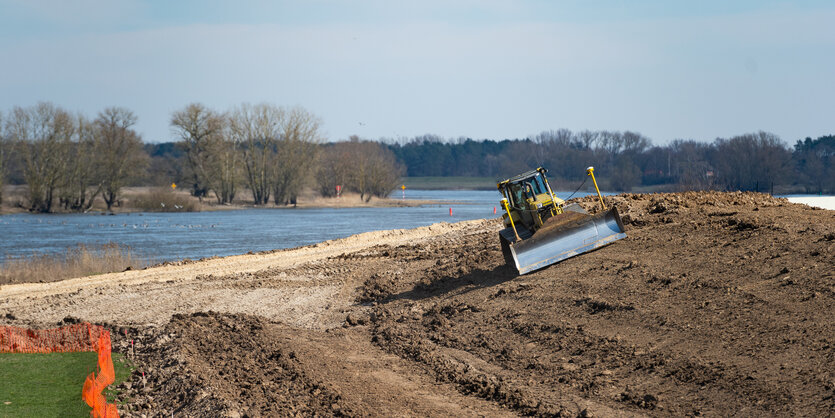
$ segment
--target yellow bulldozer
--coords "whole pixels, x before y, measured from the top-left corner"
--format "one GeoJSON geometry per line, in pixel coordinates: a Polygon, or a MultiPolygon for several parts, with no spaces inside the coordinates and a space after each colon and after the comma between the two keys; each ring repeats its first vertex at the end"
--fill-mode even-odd
{"type": "Polygon", "coordinates": [[[626,237],[622,221],[615,206],[607,210],[594,177],[594,167],[587,168],[586,172],[592,179],[603,211],[593,216],[577,204],[567,204],[555,196],[545,175],[547,170],[541,167],[497,183],[497,187],[502,195],[501,205],[505,212],[502,216],[505,228],[499,232],[502,251],[507,263],[514,266],[520,275],[528,273],[569,258],[595,249],[626,237]]]}

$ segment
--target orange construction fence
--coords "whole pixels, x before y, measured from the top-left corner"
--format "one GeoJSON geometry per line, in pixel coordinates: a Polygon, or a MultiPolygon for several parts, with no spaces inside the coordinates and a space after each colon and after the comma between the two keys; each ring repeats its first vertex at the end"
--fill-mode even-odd
{"type": "Polygon", "coordinates": [[[108,385],[114,382],[115,376],[111,355],[111,344],[110,333],[101,326],[94,325],[87,323],[81,323],[53,329],[36,330],[7,326],[0,326],[0,353],[41,353],[95,351],[98,355],[98,375],[91,373],[85,380],[82,391],[82,399],[92,408],[91,417],[119,417],[118,412],[115,404],[107,404],[102,392],[108,385]]]}

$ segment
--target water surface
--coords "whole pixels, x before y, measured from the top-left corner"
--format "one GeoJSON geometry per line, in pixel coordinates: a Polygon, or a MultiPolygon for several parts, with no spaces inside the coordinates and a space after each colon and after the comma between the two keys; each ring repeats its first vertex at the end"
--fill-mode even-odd
{"type": "MultiPolygon", "coordinates": [[[[131,247],[134,254],[157,262],[239,254],[306,245],[369,231],[420,227],[439,222],[452,222],[501,216],[498,191],[451,191],[407,190],[405,198],[445,202],[415,207],[293,209],[253,209],[182,213],[128,213],[112,215],[88,214],[52,214],[48,215],[18,214],[0,216],[0,262],[7,257],[17,257],[41,253],[58,253],[75,244],[98,245],[113,242],[131,247]],[[498,213],[493,215],[494,206],[498,213]]],[[[399,199],[402,193],[398,190],[392,196],[399,199]]],[[[570,193],[557,193],[558,197],[565,198],[570,193]]]]}

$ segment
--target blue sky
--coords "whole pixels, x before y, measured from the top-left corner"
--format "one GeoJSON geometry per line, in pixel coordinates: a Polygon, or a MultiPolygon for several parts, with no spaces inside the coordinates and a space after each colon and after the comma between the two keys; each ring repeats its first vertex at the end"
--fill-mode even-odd
{"type": "Polygon", "coordinates": [[[707,140],[760,130],[777,133],[789,144],[802,137],[834,133],[835,110],[835,2],[720,1],[414,1],[103,1],[0,1],[0,111],[45,100],[91,116],[108,105],[132,108],[139,118],[137,128],[147,142],[172,140],[168,124],[171,112],[195,101],[223,111],[243,102],[268,102],[284,106],[302,106],[320,117],[326,138],[337,140],[355,134],[368,138],[405,137],[431,133],[445,137],[520,138],[549,129],[634,130],[662,144],[677,138],[707,140]]]}

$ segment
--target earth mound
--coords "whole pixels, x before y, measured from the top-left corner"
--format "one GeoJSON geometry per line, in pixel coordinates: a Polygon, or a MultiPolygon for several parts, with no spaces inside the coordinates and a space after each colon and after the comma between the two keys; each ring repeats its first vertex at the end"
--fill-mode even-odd
{"type": "MultiPolygon", "coordinates": [[[[510,415],[570,416],[655,415],[828,416],[835,411],[835,213],[755,193],[690,192],[666,194],[625,194],[605,198],[622,213],[628,238],[521,277],[504,264],[497,235],[501,222],[494,220],[372,235],[235,260],[245,270],[195,275],[186,270],[154,270],[137,279],[97,280],[95,289],[51,287],[39,297],[9,295],[0,301],[0,316],[13,313],[14,323],[50,323],[58,315],[102,319],[116,325],[130,325],[129,337],[116,332],[115,347],[133,356],[139,369],[125,388],[131,400],[125,415],[320,416],[495,416],[510,415]],[[100,310],[89,313],[80,306],[99,302],[100,310]],[[130,351],[129,338],[136,339],[135,352],[130,351]],[[154,301],[136,296],[159,295],[154,301]]],[[[593,212],[599,210],[595,197],[574,200],[593,212]]],[[[178,268],[204,271],[209,264],[196,263],[178,268]]]]}

